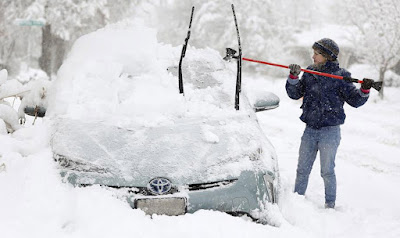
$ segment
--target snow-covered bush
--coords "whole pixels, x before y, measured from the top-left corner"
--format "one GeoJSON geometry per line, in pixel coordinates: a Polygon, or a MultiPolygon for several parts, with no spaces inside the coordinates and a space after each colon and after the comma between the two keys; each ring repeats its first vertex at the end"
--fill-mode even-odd
{"type": "Polygon", "coordinates": [[[25,93],[24,94],[21,100],[21,103],[18,110],[18,116],[22,123],[24,123],[26,119],[25,118],[25,109],[28,107],[35,109],[36,108],[41,108],[46,111],[48,104],[48,93],[51,88],[52,82],[47,80],[42,80],[40,79],[38,80],[31,81],[25,86],[30,90],[25,93]]]}
{"type": "Polygon", "coordinates": [[[400,87],[400,75],[399,75],[394,72],[390,70],[386,72],[385,76],[384,85],[387,87],[400,87]]]}
{"type": "MultiPolygon", "coordinates": [[[[19,129],[21,127],[18,121],[18,117],[17,113],[11,106],[3,104],[0,104],[0,121],[3,121],[6,127],[6,131],[10,133],[14,132],[14,131],[19,129]]],[[[0,126],[0,133],[4,133],[4,126],[2,122],[0,126]]]]}

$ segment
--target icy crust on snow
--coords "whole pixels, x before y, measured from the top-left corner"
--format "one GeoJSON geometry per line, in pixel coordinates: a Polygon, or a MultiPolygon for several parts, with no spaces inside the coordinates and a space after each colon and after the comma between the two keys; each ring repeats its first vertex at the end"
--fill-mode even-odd
{"type": "Polygon", "coordinates": [[[60,69],[58,75],[47,115],[65,117],[87,121],[101,121],[105,123],[126,127],[132,126],[132,124],[148,126],[154,126],[172,123],[178,118],[185,117],[212,117],[226,114],[242,113],[234,111],[234,101],[236,73],[230,68],[236,64],[224,62],[216,50],[208,49],[195,49],[189,46],[183,62],[184,87],[185,95],[179,94],[177,74],[181,47],[173,47],[158,43],[156,37],[156,31],[142,26],[127,27],[116,24],[81,37],[74,45],[67,59],[60,69]]]}

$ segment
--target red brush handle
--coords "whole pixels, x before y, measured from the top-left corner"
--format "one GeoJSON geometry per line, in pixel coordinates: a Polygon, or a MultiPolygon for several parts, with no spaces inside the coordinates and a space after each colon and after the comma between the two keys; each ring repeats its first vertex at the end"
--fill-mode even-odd
{"type": "MultiPolygon", "coordinates": [[[[326,73],[310,70],[305,69],[301,69],[301,71],[317,75],[319,75],[334,78],[339,79],[343,79],[343,76],[340,76],[326,73]]],[[[251,59],[243,57],[242,60],[259,63],[268,65],[280,67],[285,68],[289,68],[288,66],[279,64],[262,61],[256,60],[251,59]]],[[[358,80],[358,83],[362,83],[363,81],[358,80]]]]}

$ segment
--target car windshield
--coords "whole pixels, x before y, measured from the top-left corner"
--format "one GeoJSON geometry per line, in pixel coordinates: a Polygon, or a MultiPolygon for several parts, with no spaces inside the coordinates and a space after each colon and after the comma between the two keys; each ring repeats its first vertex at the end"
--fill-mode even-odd
{"type": "Polygon", "coordinates": [[[179,94],[177,70],[181,47],[174,47],[157,42],[155,31],[144,27],[120,28],[114,25],[114,28],[106,29],[89,34],[77,40],[68,57],[60,69],[55,85],[55,90],[48,111],[48,116],[59,116],[86,121],[102,122],[123,127],[142,126],[156,126],[174,123],[181,118],[216,118],[232,114],[241,114],[234,110],[234,102],[236,75],[235,65],[224,61],[218,52],[209,48],[203,49],[188,48],[182,66],[185,95],[179,94]]]}

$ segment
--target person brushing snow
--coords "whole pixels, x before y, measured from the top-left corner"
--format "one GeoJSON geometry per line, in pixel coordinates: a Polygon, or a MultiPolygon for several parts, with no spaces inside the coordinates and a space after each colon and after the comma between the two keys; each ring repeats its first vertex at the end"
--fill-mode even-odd
{"type": "MultiPolygon", "coordinates": [[[[300,146],[294,192],[304,196],[307,188],[310,173],[318,151],[320,152],[321,174],[324,182],[325,190],[325,208],[334,208],[336,199],[336,187],[335,160],[336,154],[341,138],[340,125],[344,123],[346,116],[343,107],[345,102],[354,107],[359,107],[366,103],[369,97],[369,91],[372,86],[373,80],[369,79],[364,79],[360,89],[358,89],[350,82],[344,80],[329,78],[308,73],[304,73],[299,80],[299,75],[301,71],[301,67],[296,64],[289,64],[290,73],[286,83],[286,90],[289,97],[296,100],[303,97],[301,120],[306,123],[306,127],[302,136],[300,146]]],[[[352,75],[346,70],[339,67],[339,63],[337,59],[339,52],[339,47],[332,39],[324,38],[313,44],[312,48],[314,51],[312,58],[314,63],[306,69],[347,77],[352,75]]]]}

